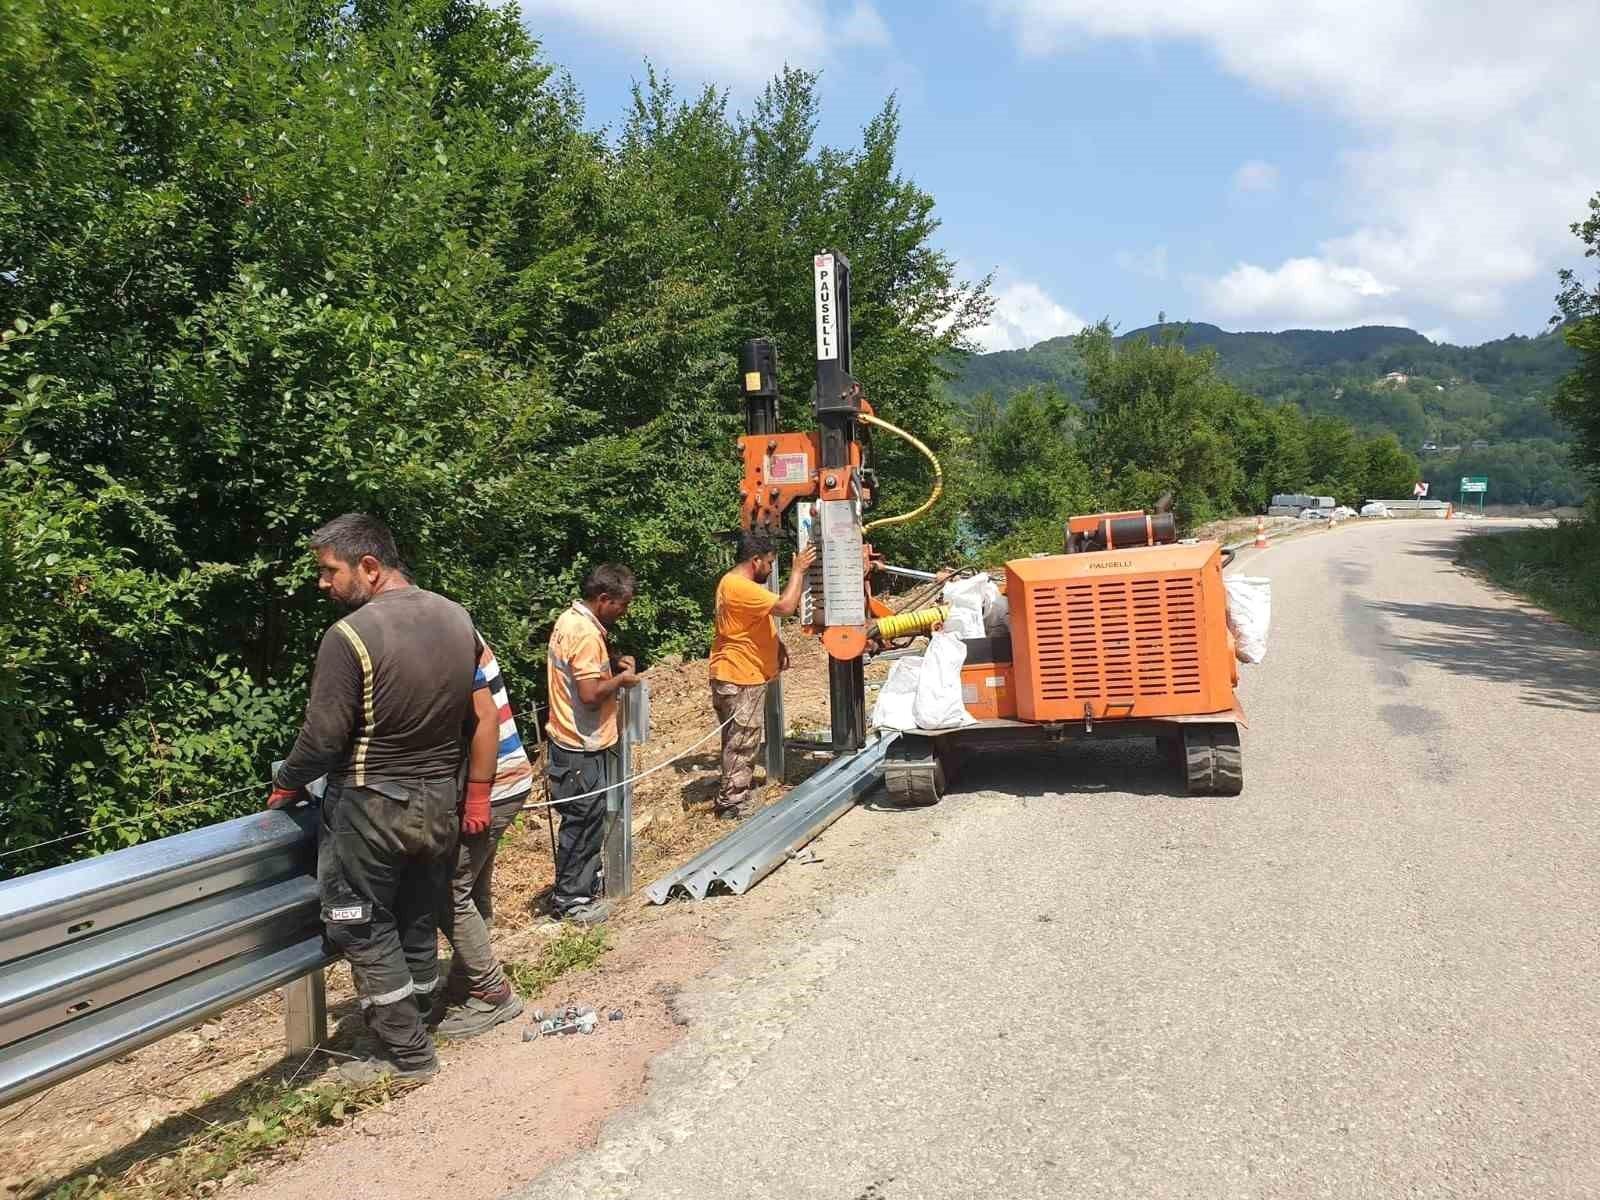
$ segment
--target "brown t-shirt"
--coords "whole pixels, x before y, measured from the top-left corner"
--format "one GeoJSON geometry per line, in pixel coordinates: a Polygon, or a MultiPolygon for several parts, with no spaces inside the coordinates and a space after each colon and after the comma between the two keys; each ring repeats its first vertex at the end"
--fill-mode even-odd
{"type": "Polygon", "coordinates": [[[480,644],[468,613],[454,601],[413,586],[381,593],[330,628],[321,640],[303,727],[275,782],[279,787],[296,789],[324,774],[357,786],[377,786],[386,782],[444,778],[457,774],[466,753],[480,644]]]}

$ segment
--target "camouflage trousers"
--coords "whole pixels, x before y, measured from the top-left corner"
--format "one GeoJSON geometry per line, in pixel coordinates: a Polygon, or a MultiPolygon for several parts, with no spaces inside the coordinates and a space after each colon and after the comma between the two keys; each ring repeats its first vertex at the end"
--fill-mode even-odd
{"type": "Polygon", "coordinates": [[[711,685],[714,711],[718,720],[726,723],[722,728],[721,782],[715,804],[717,811],[740,807],[754,798],[754,778],[756,757],[763,741],[765,684],[747,685],[713,680],[711,685]]]}

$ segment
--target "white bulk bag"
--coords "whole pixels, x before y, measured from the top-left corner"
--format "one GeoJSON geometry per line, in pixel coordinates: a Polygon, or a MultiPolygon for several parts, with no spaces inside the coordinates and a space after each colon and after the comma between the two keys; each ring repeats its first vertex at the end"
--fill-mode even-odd
{"type": "Polygon", "coordinates": [[[1271,608],[1270,581],[1267,577],[1230,576],[1225,578],[1227,623],[1235,638],[1237,658],[1242,662],[1255,664],[1264,661],[1271,608]]]}
{"type": "Polygon", "coordinates": [[[905,731],[915,730],[916,724],[913,707],[923,666],[922,656],[899,658],[892,663],[890,673],[875,701],[871,714],[872,726],[905,731]]]}
{"type": "Polygon", "coordinates": [[[923,729],[948,729],[977,723],[966,710],[963,694],[961,673],[966,657],[966,647],[961,637],[943,631],[932,635],[924,656],[913,707],[916,726],[923,729]]]}

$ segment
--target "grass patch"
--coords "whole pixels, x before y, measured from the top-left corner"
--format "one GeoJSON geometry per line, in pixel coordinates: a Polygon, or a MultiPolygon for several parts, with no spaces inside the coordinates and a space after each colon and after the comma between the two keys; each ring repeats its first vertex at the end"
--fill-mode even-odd
{"type": "Polygon", "coordinates": [[[49,1200],[184,1200],[253,1181],[252,1164],[280,1155],[289,1145],[313,1135],[320,1128],[344,1123],[364,1111],[381,1105],[404,1086],[381,1080],[361,1087],[330,1081],[293,1089],[263,1085],[249,1097],[239,1118],[214,1126],[160,1157],[139,1161],[112,1178],[90,1173],[65,1182],[49,1192],[49,1200]]]}
{"type": "Polygon", "coordinates": [[[1462,559],[1483,571],[1492,581],[1531,600],[1564,621],[1590,634],[1600,636],[1600,507],[1592,505],[1586,520],[1561,522],[1556,526],[1477,534],[1463,542],[1462,559]]]}
{"type": "Polygon", "coordinates": [[[588,969],[596,965],[608,949],[606,929],[601,925],[586,929],[570,925],[563,927],[555,940],[543,948],[537,960],[532,963],[517,961],[504,963],[504,970],[510,983],[523,998],[535,997],[556,980],[569,972],[588,969]]]}

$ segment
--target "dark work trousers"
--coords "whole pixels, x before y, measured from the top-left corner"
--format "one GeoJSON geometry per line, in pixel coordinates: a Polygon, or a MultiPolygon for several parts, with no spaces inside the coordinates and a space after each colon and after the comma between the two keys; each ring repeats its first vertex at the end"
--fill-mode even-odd
{"type": "Polygon", "coordinates": [[[476,835],[461,834],[446,903],[440,913],[440,926],[454,949],[444,992],[445,1004],[460,1005],[470,997],[495,1003],[506,995],[508,983],[489,943],[493,917],[492,888],[493,867],[500,839],[522,809],[529,795],[525,792],[492,804],[490,828],[476,835]]]}
{"type": "Polygon", "coordinates": [[[437,913],[453,869],[459,826],[460,783],[455,777],[435,780],[376,781],[363,788],[331,780],[323,804],[317,869],[327,941],[349,961],[365,1020],[390,1057],[405,1070],[432,1065],[435,1050],[425,1030],[419,1005],[429,999],[438,982],[437,913]]]}
{"type": "MultiPolygon", "coordinates": [[[[553,905],[559,915],[602,896],[601,855],[607,796],[602,792],[568,804],[555,805],[560,821],[557,845],[553,905]]],[[[609,787],[619,779],[616,748],[590,752],[571,750],[552,742],[547,743],[547,772],[552,802],[609,787]]]]}

